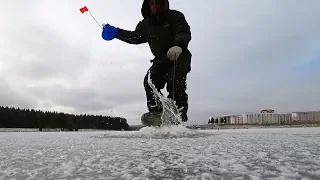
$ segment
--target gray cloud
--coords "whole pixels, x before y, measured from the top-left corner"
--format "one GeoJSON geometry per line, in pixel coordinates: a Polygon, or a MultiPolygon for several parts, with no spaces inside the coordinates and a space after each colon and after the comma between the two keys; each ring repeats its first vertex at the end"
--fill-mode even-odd
{"type": "MultiPolygon", "coordinates": [[[[18,33],[15,31],[8,33],[8,37],[6,39],[10,42],[8,48],[14,49],[11,55],[9,53],[5,60],[9,65],[9,70],[14,69],[22,76],[27,79],[33,80],[47,80],[51,78],[60,78],[73,80],[86,70],[89,63],[90,54],[85,53],[83,48],[71,45],[69,45],[56,31],[44,26],[29,25],[29,26],[24,27],[24,33],[18,33]],[[35,36],[27,36],[31,34],[35,34],[35,36]]],[[[5,73],[9,74],[12,72],[7,72],[5,73]]]]}
{"type": "Polygon", "coordinates": [[[42,101],[44,100],[56,105],[62,105],[67,107],[74,108],[78,112],[83,112],[85,113],[93,111],[101,111],[105,109],[111,109],[115,106],[119,104],[123,104],[128,103],[139,100],[136,95],[136,93],[130,93],[130,91],[124,91],[122,94],[121,92],[115,93],[104,93],[103,89],[99,89],[99,87],[91,86],[93,87],[73,87],[69,88],[59,85],[49,85],[47,86],[39,86],[28,88],[28,92],[34,96],[37,100],[42,101]]]}
{"type": "Polygon", "coordinates": [[[33,103],[31,98],[30,98],[25,94],[12,90],[9,84],[5,79],[1,78],[0,79],[0,90],[1,88],[0,95],[0,102],[1,102],[0,106],[18,107],[23,108],[32,108],[34,107],[34,103],[33,103]]]}

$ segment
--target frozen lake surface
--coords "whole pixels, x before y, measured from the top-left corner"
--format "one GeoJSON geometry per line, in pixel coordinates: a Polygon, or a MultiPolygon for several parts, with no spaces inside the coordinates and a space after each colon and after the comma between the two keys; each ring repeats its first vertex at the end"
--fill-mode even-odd
{"type": "Polygon", "coordinates": [[[83,132],[0,132],[0,179],[113,179],[233,179],[320,179],[320,128],[265,129],[223,130],[189,130],[182,127],[169,129],[144,128],[140,131],[126,132],[105,131],[83,132]]]}

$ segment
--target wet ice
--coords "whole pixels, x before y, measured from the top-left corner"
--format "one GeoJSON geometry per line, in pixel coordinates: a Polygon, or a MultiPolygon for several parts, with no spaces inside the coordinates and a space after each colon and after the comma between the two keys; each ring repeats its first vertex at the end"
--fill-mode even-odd
{"type": "Polygon", "coordinates": [[[320,128],[282,129],[258,129],[236,130],[189,130],[181,126],[170,129],[145,128],[140,131],[125,132],[111,131],[83,132],[14,132],[0,133],[0,179],[8,179],[12,178],[21,179],[114,179],[218,179],[291,179],[319,179],[320,175],[320,128]],[[166,138],[157,138],[165,134],[166,138]]]}

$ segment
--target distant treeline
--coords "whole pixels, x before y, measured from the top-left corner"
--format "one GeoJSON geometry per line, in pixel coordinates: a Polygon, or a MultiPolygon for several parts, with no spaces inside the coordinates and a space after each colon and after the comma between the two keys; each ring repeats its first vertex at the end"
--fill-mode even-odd
{"type": "Polygon", "coordinates": [[[216,123],[214,124],[222,123],[226,123],[227,122],[226,117],[222,117],[214,119],[215,118],[211,117],[208,122],[208,124],[212,124],[216,123]]]}
{"type": "Polygon", "coordinates": [[[6,107],[0,106],[0,128],[39,128],[40,132],[43,129],[54,129],[58,128],[62,130],[76,131],[79,129],[95,129],[118,130],[128,130],[129,126],[126,119],[120,117],[100,116],[83,114],[85,115],[76,115],[63,113],[59,112],[55,112],[36,110],[23,109],[11,107],[6,107]]]}

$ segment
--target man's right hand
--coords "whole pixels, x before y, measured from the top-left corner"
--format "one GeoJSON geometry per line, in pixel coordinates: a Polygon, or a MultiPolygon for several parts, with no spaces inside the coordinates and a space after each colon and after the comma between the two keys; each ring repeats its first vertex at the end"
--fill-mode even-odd
{"type": "Polygon", "coordinates": [[[102,33],[102,37],[103,39],[108,41],[112,40],[118,36],[118,29],[116,27],[112,26],[109,24],[102,24],[103,29],[102,33]]]}

